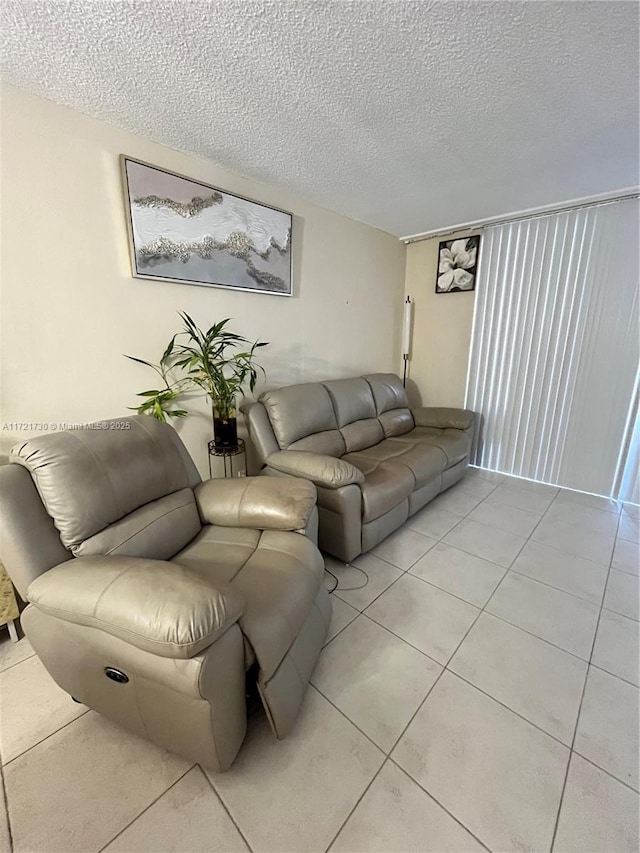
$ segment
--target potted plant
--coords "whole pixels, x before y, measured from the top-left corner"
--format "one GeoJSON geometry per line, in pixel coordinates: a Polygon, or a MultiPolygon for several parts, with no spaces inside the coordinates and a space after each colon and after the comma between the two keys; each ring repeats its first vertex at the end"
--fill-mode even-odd
{"type": "Polygon", "coordinates": [[[188,410],[175,406],[189,392],[199,388],[205,392],[211,404],[215,447],[224,448],[237,447],[236,397],[247,384],[253,392],[259,373],[265,371],[255,361],[255,351],[268,343],[257,341],[251,344],[247,339],[228,330],[229,317],[213,325],[206,331],[201,330],[186,312],[178,312],[184,324],[183,330],[172,337],[157,365],[133,356],[126,357],[153,369],[161,379],[160,387],[141,392],[137,395],[145,399],[135,410],[140,414],[149,414],[166,423],[167,418],[188,416],[188,410]]]}

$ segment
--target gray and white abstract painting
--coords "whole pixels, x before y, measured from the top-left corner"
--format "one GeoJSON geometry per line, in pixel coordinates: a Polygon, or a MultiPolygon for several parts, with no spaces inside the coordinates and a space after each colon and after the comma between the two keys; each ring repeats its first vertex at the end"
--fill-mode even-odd
{"type": "Polygon", "coordinates": [[[127,197],[133,273],[136,277],[168,280],[291,296],[291,214],[231,194],[122,156],[127,197]]]}

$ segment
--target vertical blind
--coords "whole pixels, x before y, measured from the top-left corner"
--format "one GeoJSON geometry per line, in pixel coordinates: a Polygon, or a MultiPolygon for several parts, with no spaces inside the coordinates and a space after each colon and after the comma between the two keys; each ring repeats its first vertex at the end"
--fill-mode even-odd
{"type": "Polygon", "coordinates": [[[474,453],[475,464],[492,470],[616,498],[623,487],[629,491],[629,472],[635,447],[637,465],[637,442],[633,430],[637,415],[637,398],[633,398],[638,374],[639,340],[639,261],[640,205],[637,199],[561,213],[486,229],[482,240],[465,405],[481,414],[481,425],[474,453]]]}

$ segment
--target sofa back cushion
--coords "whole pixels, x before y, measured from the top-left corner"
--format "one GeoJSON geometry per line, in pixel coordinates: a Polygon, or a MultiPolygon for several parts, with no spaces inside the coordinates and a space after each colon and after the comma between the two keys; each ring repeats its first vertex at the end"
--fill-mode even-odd
{"type": "Polygon", "coordinates": [[[378,444],[384,437],[384,433],[380,421],[376,418],[372,418],[356,421],[341,428],[340,432],[344,440],[345,448],[347,453],[354,452],[368,448],[378,444]]]}
{"type": "Polygon", "coordinates": [[[188,487],[140,507],[72,549],[75,556],[125,556],[161,560],[168,560],[185,547],[197,536],[202,526],[193,491],[188,487]]]}
{"type": "Polygon", "coordinates": [[[340,458],[345,452],[345,443],[340,431],[336,430],[331,430],[312,434],[290,444],[286,449],[290,450],[305,451],[340,458]]]}
{"type": "Polygon", "coordinates": [[[45,508],[53,520],[64,546],[75,552],[83,542],[144,505],[193,485],[193,471],[185,462],[185,456],[180,450],[180,441],[172,427],[147,416],[139,416],[103,422],[81,429],[32,437],[11,450],[11,461],[19,463],[29,470],[45,508]]]}
{"type": "Polygon", "coordinates": [[[347,379],[332,380],[321,383],[328,392],[332,402],[338,428],[345,426],[359,420],[375,418],[377,413],[371,386],[364,378],[351,378],[347,379]]]}
{"type": "Polygon", "coordinates": [[[309,383],[286,387],[261,394],[259,400],[266,410],[280,449],[313,450],[313,452],[340,455],[344,452],[343,442],[337,428],[337,423],[329,392],[319,383],[309,383]],[[303,446],[298,442],[313,436],[314,438],[303,446]],[[330,433],[316,438],[317,433],[323,434],[330,433]]]}
{"type": "Polygon", "coordinates": [[[364,376],[371,388],[376,407],[376,412],[385,437],[397,436],[407,433],[415,427],[414,421],[408,406],[408,401],[405,390],[399,377],[394,374],[384,374],[380,373],[364,376]]]}
{"type": "Polygon", "coordinates": [[[383,430],[376,416],[376,409],[371,387],[362,377],[328,381],[323,383],[331,398],[338,426],[344,442],[346,452],[354,452],[379,443],[384,437],[383,430]]]}

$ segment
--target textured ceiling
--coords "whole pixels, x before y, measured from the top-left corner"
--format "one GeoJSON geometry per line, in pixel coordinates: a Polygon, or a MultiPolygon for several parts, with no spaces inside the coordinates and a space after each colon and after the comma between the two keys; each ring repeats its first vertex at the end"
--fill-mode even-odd
{"type": "Polygon", "coordinates": [[[20,87],[174,148],[206,157],[248,176],[292,190],[322,206],[400,235],[638,185],[638,5],[634,2],[433,2],[405,0],[280,0],[189,2],[2,0],[0,14],[3,37],[2,64],[6,78],[20,87]]]}

